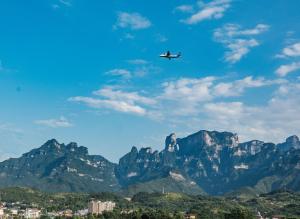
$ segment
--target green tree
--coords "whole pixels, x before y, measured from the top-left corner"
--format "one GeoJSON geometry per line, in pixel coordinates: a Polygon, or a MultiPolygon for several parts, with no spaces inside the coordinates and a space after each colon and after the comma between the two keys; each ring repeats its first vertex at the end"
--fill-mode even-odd
{"type": "Polygon", "coordinates": [[[225,219],[253,219],[254,217],[250,212],[244,209],[241,209],[237,208],[232,210],[231,211],[231,212],[227,214],[225,214],[225,219]]]}

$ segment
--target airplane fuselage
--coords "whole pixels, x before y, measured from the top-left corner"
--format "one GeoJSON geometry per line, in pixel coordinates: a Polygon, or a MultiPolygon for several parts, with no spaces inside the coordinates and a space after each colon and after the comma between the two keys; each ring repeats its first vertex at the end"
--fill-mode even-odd
{"type": "Polygon", "coordinates": [[[180,54],[176,55],[172,55],[162,54],[159,56],[162,58],[166,58],[170,60],[171,59],[179,58],[180,56],[180,54]]]}

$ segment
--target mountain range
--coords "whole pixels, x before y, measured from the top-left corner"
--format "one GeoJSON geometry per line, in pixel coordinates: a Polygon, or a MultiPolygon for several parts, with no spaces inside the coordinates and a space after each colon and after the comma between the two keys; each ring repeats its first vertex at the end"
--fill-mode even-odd
{"type": "Polygon", "coordinates": [[[233,133],[202,130],[198,132],[183,138],[177,138],[174,133],[166,137],[164,150],[154,151],[149,147],[138,149],[134,147],[120,159],[118,164],[113,163],[99,155],[89,155],[87,147],[79,146],[75,143],[61,144],[54,139],[48,141],[40,147],[22,155],[18,158],[11,158],[0,163],[0,188],[16,186],[29,187],[51,192],[99,192],[103,191],[118,192],[128,195],[132,195],[138,192],[181,192],[189,194],[201,194],[220,195],[243,191],[251,192],[255,194],[268,192],[284,188],[300,192],[300,142],[297,136],[288,137],[285,142],[280,144],[268,143],[257,140],[240,143],[237,135],[233,133]]]}

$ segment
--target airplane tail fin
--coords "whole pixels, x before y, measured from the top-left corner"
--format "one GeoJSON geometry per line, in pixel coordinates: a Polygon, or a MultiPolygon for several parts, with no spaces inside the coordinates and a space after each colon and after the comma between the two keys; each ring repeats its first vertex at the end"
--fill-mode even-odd
{"type": "Polygon", "coordinates": [[[181,52],[180,51],[177,55],[177,57],[180,57],[181,56],[181,52]]]}

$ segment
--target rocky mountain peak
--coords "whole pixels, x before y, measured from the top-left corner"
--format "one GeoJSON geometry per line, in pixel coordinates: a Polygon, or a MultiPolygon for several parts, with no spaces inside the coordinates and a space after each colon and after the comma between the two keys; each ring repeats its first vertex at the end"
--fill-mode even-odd
{"type": "Polygon", "coordinates": [[[0,176],[2,175],[6,177],[0,179],[0,187],[8,185],[13,186],[27,186],[49,191],[98,191],[107,190],[105,191],[113,190],[118,187],[117,180],[114,174],[115,165],[99,155],[88,155],[88,149],[82,146],[78,146],[74,141],[68,144],[59,144],[57,140],[51,139],[40,147],[32,150],[29,152],[24,154],[19,158],[8,160],[0,163],[0,176]]]}
{"type": "Polygon", "coordinates": [[[286,143],[290,144],[294,146],[296,149],[300,144],[300,142],[298,136],[294,135],[292,136],[291,136],[286,139],[286,143]]]}
{"type": "Polygon", "coordinates": [[[65,155],[63,154],[69,155],[74,154],[82,156],[84,156],[88,155],[88,150],[86,147],[80,146],[75,142],[70,142],[70,143],[66,145],[64,144],[60,144],[56,139],[52,139],[50,140],[49,140],[39,148],[32,150],[33,153],[48,154],[48,153],[60,155],[65,155]]]}
{"type": "Polygon", "coordinates": [[[280,188],[284,185],[299,191],[300,149],[300,142],[298,137],[294,135],[287,138],[285,142],[277,145],[256,140],[240,143],[237,135],[233,133],[203,130],[183,138],[177,138],[175,133],[168,135],[165,140],[163,151],[154,151],[149,147],[140,148],[134,147],[115,164],[111,163],[99,155],[88,155],[88,149],[73,142],[66,144],[61,144],[55,139],[49,140],[39,148],[30,151],[19,158],[0,162],[0,187],[9,185],[16,186],[29,186],[51,191],[97,191],[104,190],[111,191],[121,187],[125,188],[146,183],[151,186],[152,181],[157,188],[158,182],[166,181],[173,183],[172,187],[177,191],[181,189],[183,185],[190,187],[201,188],[210,194],[220,194],[247,186],[257,188],[261,191],[269,191],[273,188],[280,188]]]}
{"type": "Polygon", "coordinates": [[[82,146],[78,146],[78,144],[74,142],[72,142],[67,145],[66,146],[66,153],[73,153],[85,156],[88,155],[88,150],[87,148],[82,146]]]}
{"type": "Polygon", "coordinates": [[[42,147],[49,147],[47,148],[52,147],[60,148],[60,146],[59,142],[55,139],[52,139],[48,140],[44,145],[43,143],[42,147]]]}
{"type": "Polygon", "coordinates": [[[131,150],[131,153],[136,153],[137,155],[138,151],[137,147],[133,146],[131,150]]]}
{"type": "Polygon", "coordinates": [[[203,130],[199,132],[198,132],[196,136],[197,137],[201,139],[203,145],[210,146],[216,144],[223,145],[229,147],[236,147],[239,143],[238,135],[230,132],[225,132],[209,131],[203,130]]]}
{"type": "Polygon", "coordinates": [[[278,148],[279,148],[284,151],[286,151],[292,148],[296,149],[300,149],[300,141],[298,136],[294,135],[289,137],[288,137],[284,143],[278,144],[278,148]]]}
{"type": "Polygon", "coordinates": [[[78,146],[79,145],[75,142],[71,142],[66,146],[69,148],[77,148],[78,146]]]}
{"type": "Polygon", "coordinates": [[[245,143],[240,143],[238,147],[233,151],[235,151],[234,155],[236,156],[247,155],[249,154],[254,155],[260,152],[262,147],[263,147],[264,142],[263,141],[255,140],[251,140],[253,141],[243,142],[245,143]]]}
{"type": "Polygon", "coordinates": [[[210,131],[202,130],[198,132],[181,139],[177,139],[177,142],[179,146],[180,153],[183,154],[189,155],[193,154],[195,155],[201,153],[202,150],[206,148],[210,148],[214,150],[219,150],[226,147],[230,148],[234,148],[238,146],[239,144],[239,140],[237,134],[236,134],[229,132],[224,132],[210,131]]]}
{"type": "Polygon", "coordinates": [[[170,134],[170,135],[166,137],[165,144],[165,150],[169,152],[174,152],[178,150],[177,140],[176,135],[177,134],[174,133],[170,134]]]}

